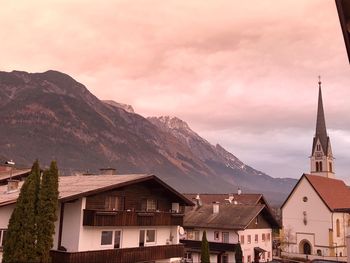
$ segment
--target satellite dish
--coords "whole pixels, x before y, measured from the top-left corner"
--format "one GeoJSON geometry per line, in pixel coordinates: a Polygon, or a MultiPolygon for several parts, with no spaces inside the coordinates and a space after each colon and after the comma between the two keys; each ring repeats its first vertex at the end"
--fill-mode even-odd
{"type": "Polygon", "coordinates": [[[179,230],[178,231],[180,235],[184,235],[185,233],[184,228],[183,227],[179,227],[179,230]]]}

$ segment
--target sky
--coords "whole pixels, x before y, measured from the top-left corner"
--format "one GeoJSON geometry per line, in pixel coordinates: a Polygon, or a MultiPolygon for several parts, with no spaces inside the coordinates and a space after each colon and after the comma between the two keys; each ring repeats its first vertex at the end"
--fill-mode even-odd
{"type": "Polygon", "coordinates": [[[34,0],[30,1],[10,0],[0,0],[0,71],[21,70],[31,72],[42,72],[51,69],[66,73],[85,85],[98,99],[109,99],[132,105],[136,112],[146,117],[166,115],[176,116],[188,123],[193,130],[213,144],[218,143],[249,165],[274,177],[286,177],[299,178],[303,172],[309,172],[309,158],[315,129],[318,88],[318,75],[322,77],[322,88],[327,127],[335,157],[336,176],[350,184],[350,66],[348,62],[334,0],[253,0],[249,1],[233,0],[131,0],[124,1],[62,0],[34,0]]]}

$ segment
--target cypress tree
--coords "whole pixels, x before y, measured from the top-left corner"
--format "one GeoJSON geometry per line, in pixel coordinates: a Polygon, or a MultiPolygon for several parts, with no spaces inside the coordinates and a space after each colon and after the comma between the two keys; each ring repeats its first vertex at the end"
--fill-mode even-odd
{"type": "Polygon", "coordinates": [[[36,161],[32,167],[31,173],[23,184],[14,210],[9,221],[8,229],[6,237],[6,241],[4,246],[3,263],[37,262],[36,249],[36,236],[37,231],[36,224],[36,212],[37,208],[36,206],[38,198],[37,193],[38,185],[38,177],[40,182],[40,170],[38,161],[36,161]]]}
{"type": "Polygon", "coordinates": [[[206,231],[203,231],[203,233],[201,245],[201,263],[210,263],[210,261],[209,246],[206,235],[206,231]]]}
{"type": "Polygon", "coordinates": [[[47,263],[51,261],[49,252],[53,245],[53,236],[55,232],[55,227],[54,223],[57,219],[58,195],[58,171],[57,166],[55,161],[52,161],[49,170],[44,171],[42,178],[40,192],[39,197],[38,222],[37,250],[39,261],[43,263],[47,263]]]}

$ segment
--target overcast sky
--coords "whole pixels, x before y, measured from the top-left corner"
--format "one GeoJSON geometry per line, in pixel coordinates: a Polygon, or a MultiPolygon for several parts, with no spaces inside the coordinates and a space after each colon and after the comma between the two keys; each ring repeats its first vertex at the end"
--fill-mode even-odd
{"type": "Polygon", "coordinates": [[[349,182],[350,156],[350,71],[334,0],[165,0],[146,0],[104,1],[74,0],[40,1],[0,0],[0,69],[5,71],[20,70],[32,72],[41,72],[52,69],[67,73],[83,84],[100,99],[110,99],[132,105],[137,113],[145,116],[173,115],[185,120],[197,133],[214,144],[219,143],[246,163],[275,177],[290,177],[299,178],[303,172],[309,172],[309,158],[315,127],[317,100],[317,76],[321,74],[327,126],[336,159],[335,166],[337,177],[349,182]]]}

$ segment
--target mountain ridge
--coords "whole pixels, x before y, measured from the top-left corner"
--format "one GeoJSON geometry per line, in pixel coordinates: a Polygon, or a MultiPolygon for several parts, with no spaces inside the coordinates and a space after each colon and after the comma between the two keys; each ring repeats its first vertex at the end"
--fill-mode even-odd
{"type": "Polygon", "coordinates": [[[127,104],[102,101],[89,92],[85,86],[66,74],[50,70],[42,73],[29,73],[22,71],[0,72],[0,153],[22,163],[30,165],[36,157],[45,164],[56,158],[62,170],[69,174],[73,170],[87,171],[96,171],[100,168],[113,166],[121,173],[153,173],[183,192],[205,192],[232,191],[238,186],[249,191],[261,190],[261,185],[266,187],[266,192],[272,192],[279,184],[281,192],[277,193],[279,200],[294,183],[292,179],[275,179],[246,165],[219,145],[212,145],[193,131],[187,123],[176,117],[157,117],[145,118],[131,111],[127,104]],[[254,182],[250,180],[255,175],[254,182]]]}

